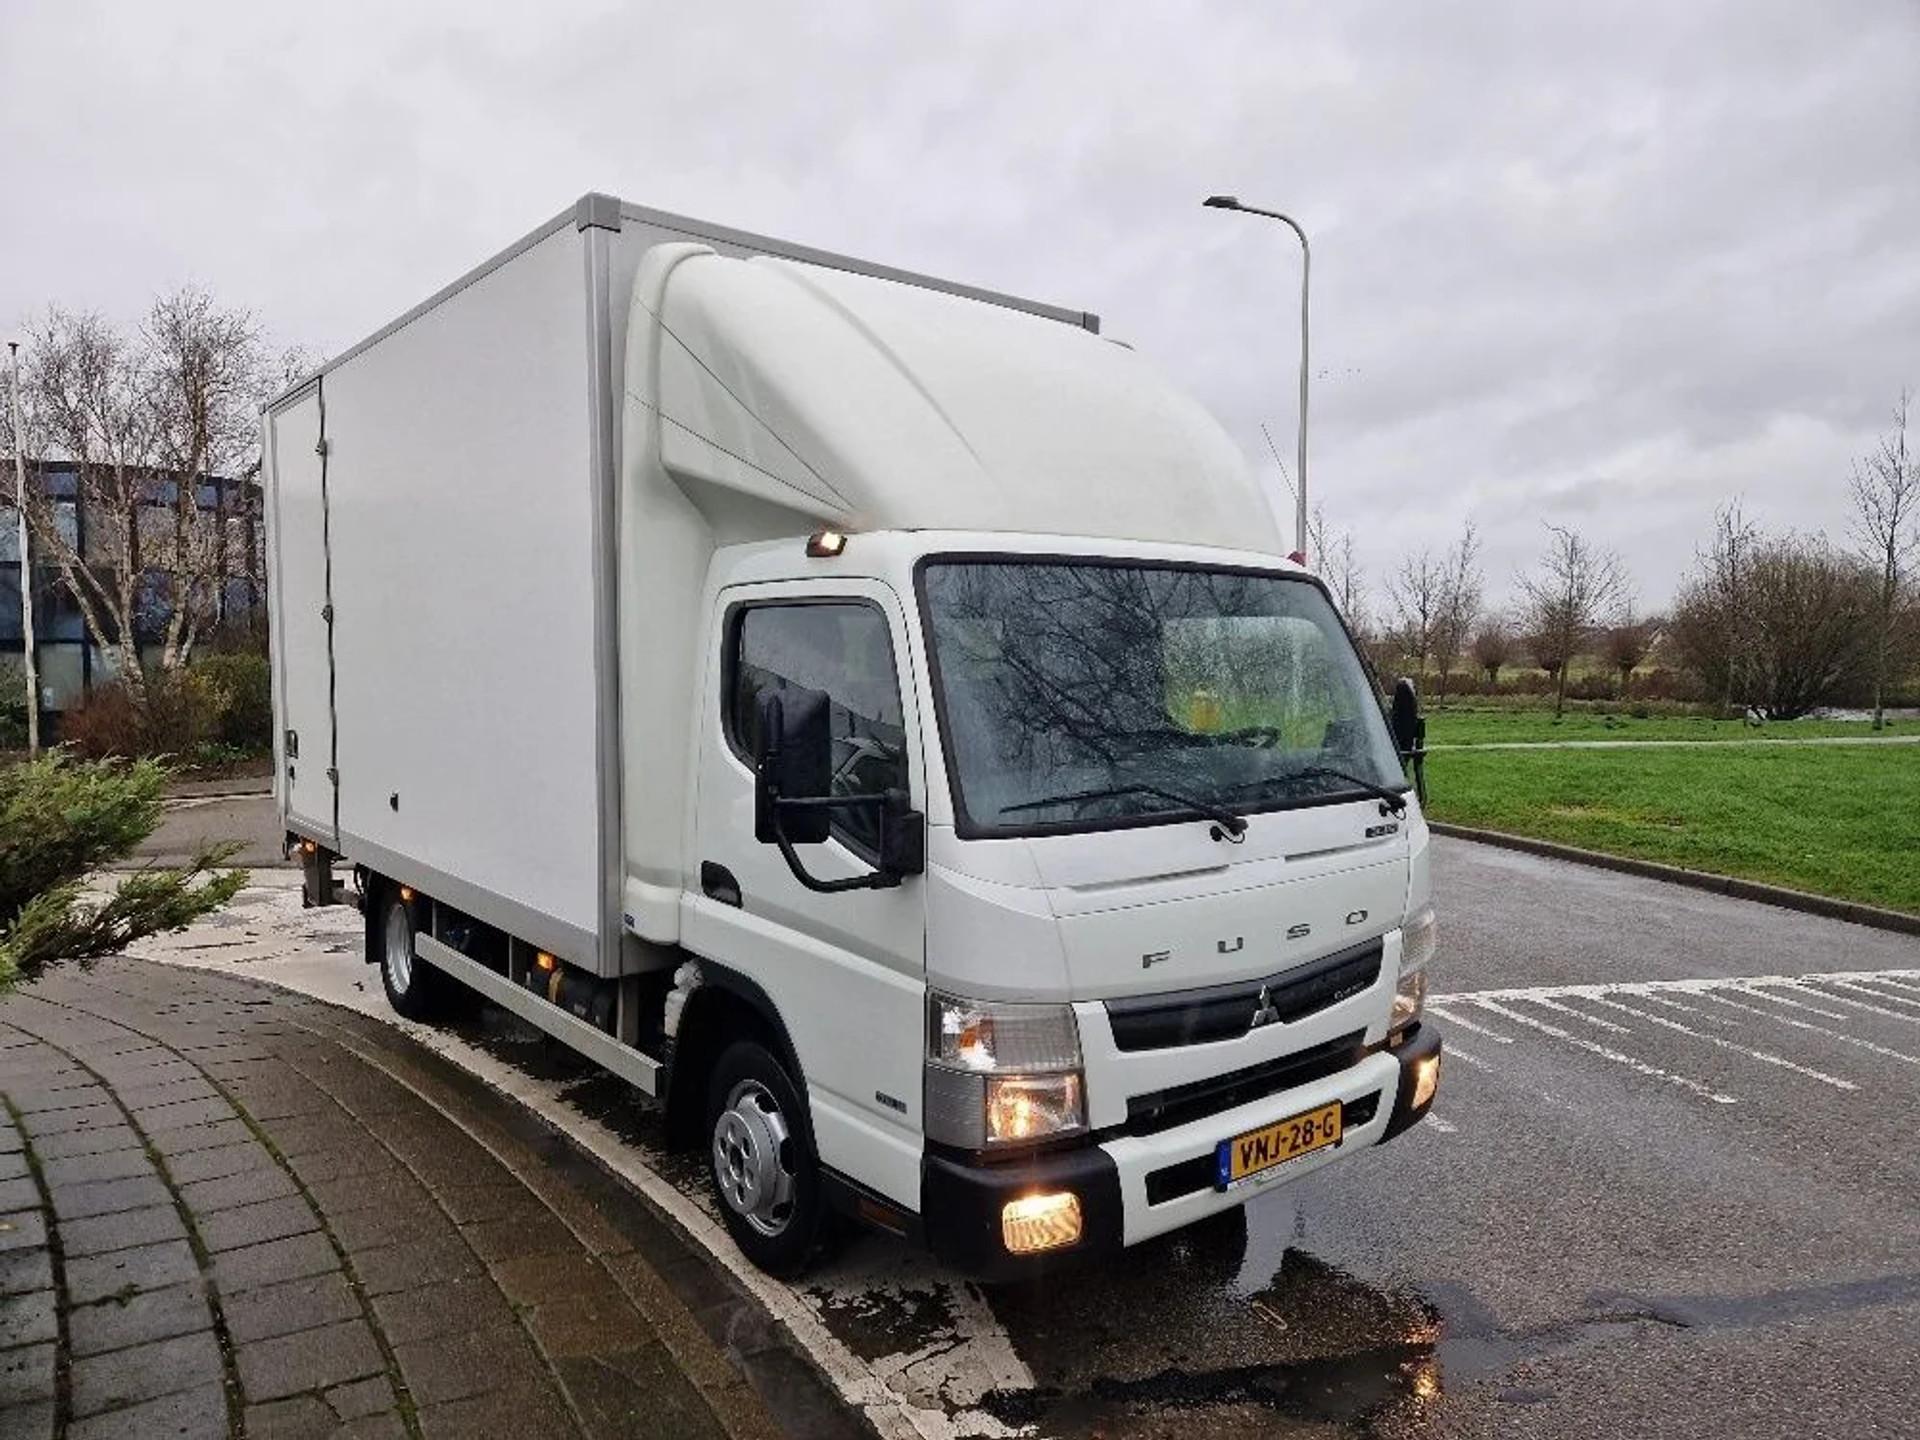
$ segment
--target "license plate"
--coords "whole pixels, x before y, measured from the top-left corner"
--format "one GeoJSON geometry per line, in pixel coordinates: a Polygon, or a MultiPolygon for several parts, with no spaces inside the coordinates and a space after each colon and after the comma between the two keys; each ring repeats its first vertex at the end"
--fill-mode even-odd
{"type": "Polygon", "coordinates": [[[1225,1190],[1304,1155],[1338,1144],[1342,1136],[1342,1104],[1336,1101],[1222,1141],[1217,1148],[1217,1188],[1225,1190]]]}

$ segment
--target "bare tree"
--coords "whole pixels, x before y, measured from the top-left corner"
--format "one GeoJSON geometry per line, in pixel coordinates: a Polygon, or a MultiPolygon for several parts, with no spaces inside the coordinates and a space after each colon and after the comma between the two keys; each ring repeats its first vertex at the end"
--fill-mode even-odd
{"type": "Polygon", "coordinates": [[[211,524],[202,513],[202,479],[253,479],[259,470],[258,406],[270,383],[258,322],[245,310],[223,308],[204,292],[190,287],[157,300],[143,329],[157,468],[173,478],[164,486],[172,501],[163,523],[169,532],[164,543],[155,546],[169,583],[170,599],[161,660],[162,669],[175,669],[189,660],[202,620],[213,610],[230,568],[230,544],[222,485],[213,485],[211,524]]]}
{"type": "Polygon", "coordinates": [[[1523,652],[1558,687],[1569,657],[1560,634],[1536,628],[1528,630],[1522,641],[1523,652]]]}
{"type": "Polygon", "coordinates": [[[1697,553],[1694,569],[1682,586],[1672,610],[1669,631],[1683,665],[1695,672],[1727,708],[1751,704],[1754,681],[1754,632],[1751,581],[1755,553],[1763,542],[1757,529],[1745,516],[1737,499],[1716,512],[1713,537],[1706,551],[1697,553]]]}
{"type": "Polygon", "coordinates": [[[1837,550],[1821,537],[1763,536],[1747,528],[1740,548],[1739,611],[1731,616],[1725,565],[1717,569],[1707,556],[1677,595],[1668,629],[1684,662],[1711,684],[1732,678],[1732,691],[1744,707],[1775,719],[1796,718],[1862,684],[1870,673],[1877,605],[1876,577],[1858,558],[1837,550]]]}
{"type": "Polygon", "coordinates": [[[1635,617],[1632,599],[1622,601],[1618,618],[1606,628],[1601,638],[1602,653],[1619,676],[1620,696],[1623,700],[1628,697],[1632,673],[1646,658],[1652,647],[1657,628],[1652,621],[1635,617]]]}
{"type": "Polygon", "coordinates": [[[1323,506],[1315,506],[1310,522],[1310,536],[1317,561],[1315,569],[1325,582],[1348,625],[1356,635],[1364,636],[1369,630],[1365,584],[1352,533],[1348,529],[1334,533],[1329,527],[1323,506]]]}
{"type": "Polygon", "coordinates": [[[1490,692],[1497,684],[1500,670],[1511,657],[1514,642],[1510,628],[1503,618],[1496,615],[1487,618],[1475,632],[1471,644],[1472,655],[1477,669],[1485,678],[1485,689],[1490,692]]]}
{"type": "Polygon", "coordinates": [[[1594,546],[1576,531],[1549,523],[1550,543],[1535,572],[1520,578],[1531,633],[1544,660],[1557,660],[1557,667],[1548,667],[1555,678],[1555,714],[1563,714],[1568,663],[1599,620],[1613,609],[1625,591],[1626,577],[1617,554],[1594,546]]]}
{"type": "Polygon", "coordinates": [[[1871,660],[1875,614],[1874,576],[1858,559],[1834,548],[1822,537],[1783,536],[1760,543],[1753,551],[1749,587],[1753,641],[1751,702],[1772,719],[1795,719],[1860,684],[1871,660]]]}
{"type": "Polygon", "coordinates": [[[1434,650],[1435,632],[1442,615],[1446,590],[1447,569],[1444,557],[1436,557],[1430,548],[1423,547],[1405,558],[1398,569],[1388,577],[1387,588],[1392,611],[1391,626],[1402,653],[1415,663],[1417,671],[1423,675],[1434,650]]]}
{"type": "Polygon", "coordinates": [[[1479,562],[1480,541],[1475,527],[1470,520],[1444,558],[1439,610],[1432,632],[1432,648],[1438,674],[1438,694],[1445,696],[1451,672],[1468,645],[1482,611],[1484,584],[1479,562]]]}
{"type": "Polygon", "coordinates": [[[1878,578],[1872,669],[1873,728],[1884,728],[1884,688],[1910,565],[1920,545],[1920,464],[1910,457],[1907,442],[1907,423],[1911,396],[1903,391],[1890,430],[1873,453],[1857,463],[1849,486],[1854,510],[1852,528],[1857,545],[1878,578]]]}
{"type": "Polygon", "coordinates": [[[270,381],[258,327],[248,312],[223,308],[201,291],[189,289],[158,299],[139,333],[126,336],[98,314],[51,309],[30,331],[25,389],[31,394],[49,455],[74,466],[79,510],[85,517],[85,542],[43,488],[30,492],[28,510],[36,541],[76,603],[95,645],[115,656],[119,675],[137,700],[146,696],[140,641],[158,630],[161,670],[184,667],[228,571],[231,547],[224,515],[206,514],[206,491],[215,479],[249,478],[258,473],[257,406],[270,381]]]}
{"type": "Polygon", "coordinates": [[[48,451],[75,465],[78,507],[90,521],[84,556],[77,528],[69,529],[44,487],[29,486],[27,506],[35,542],[73,597],[94,643],[117,657],[117,668],[133,695],[144,695],[143,673],[139,659],[136,604],[143,561],[139,521],[150,486],[154,420],[140,357],[102,315],[51,309],[29,332],[23,388],[31,395],[48,451]]]}

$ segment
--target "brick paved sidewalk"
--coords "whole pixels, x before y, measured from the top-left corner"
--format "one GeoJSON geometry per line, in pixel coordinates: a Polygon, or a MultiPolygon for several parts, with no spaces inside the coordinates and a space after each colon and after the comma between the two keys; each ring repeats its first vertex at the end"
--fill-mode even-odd
{"type": "Polygon", "coordinates": [[[316,1002],[243,981],[119,959],[41,977],[0,1004],[0,1438],[408,1436],[751,1436],[844,1434],[854,1428],[755,1306],[643,1205],[551,1133],[389,1028],[316,1002]]]}

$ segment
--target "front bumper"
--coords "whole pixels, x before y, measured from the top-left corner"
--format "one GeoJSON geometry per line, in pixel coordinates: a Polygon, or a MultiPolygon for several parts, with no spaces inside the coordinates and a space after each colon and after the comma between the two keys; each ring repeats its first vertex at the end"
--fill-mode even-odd
{"type": "Polygon", "coordinates": [[[1433,1088],[1415,1105],[1419,1069],[1440,1062],[1441,1036],[1431,1023],[1421,1023],[1398,1046],[1384,1048],[1329,1076],[1158,1134],[1130,1135],[990,1163],[962,1155],[931,1151],[922,1158],[922,1221],[928,1246],[948,1265],[986,1281],[1014,1279],[1065,1262],[1108,1253],[1217,1214],[1361,1149],[1393,1138],[1421,1120],[1432,1104],[1433,1088]],[[1165,1177],[1189,1172],[1202,1158],[1210,1168],[1214,1148],[1222,1139],[1339,1099],[1355,1119],[1337,1145],[1282,1165],[1258,1181],[1224,1192],[1207,1183],[1179,1192],[1165,1177]],[[1069,1246],[1032,1256],[1012,1256],[1003,1245],[1001,1224],[1004,1205],[1027,1194],[1068,1189],[1079,1197],[1083,1221],[1081,1239],[1069,1246]]]}

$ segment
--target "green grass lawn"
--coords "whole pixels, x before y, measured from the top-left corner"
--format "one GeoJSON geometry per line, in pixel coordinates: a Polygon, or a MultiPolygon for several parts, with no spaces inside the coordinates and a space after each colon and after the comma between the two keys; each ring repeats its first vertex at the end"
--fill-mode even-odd
{"type": "MultiPolygon", "coordinates": [[[[1556,721],[1550,710],[1429,710],[1427,740],[1429,745],[1478,745],[1504,741],[1521,742],[1568,740],[1737,740],[1848,737],[1870,737],[1877,733],[1864,721],[1799,720],[1750,725],[1743,721],[1683,716],[1655,716],[1645,719],[1571,711],[1556,721]]],[[[1920,721],[1890,721],[1880,735],[1920,735],[1920,721]]]]}
{"type": "Polygon", "coordinates": [[[1439,752],[1426,761],[1430,816],[1438,820],[1515,833],[1920,913],[1920,746],[1731,748],[1439,752]]]}

